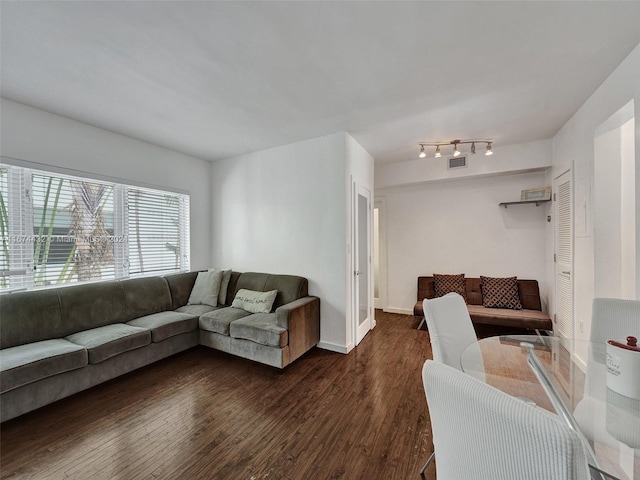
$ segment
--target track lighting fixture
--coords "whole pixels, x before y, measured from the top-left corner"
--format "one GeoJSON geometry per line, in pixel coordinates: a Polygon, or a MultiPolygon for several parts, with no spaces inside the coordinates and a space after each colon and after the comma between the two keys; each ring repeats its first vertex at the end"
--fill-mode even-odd
{"type": "Polygon", "coordinates": [[[425,147],[436,147],[435,154],[435,158],[438,158],[442,156],[440,147],[454,145],[453,156],[457,158],[461,153],[458,146],[462,144],[471,144],[470,154],[476,154],[476,143],[486,143],[486,150],[485,155],[493,155],[492,146],[492,140],[461,140],[457,139],[449,142],[429,142],[419,143],[420,149],[419,158],[425,158],[426,156],[425,147]]]}

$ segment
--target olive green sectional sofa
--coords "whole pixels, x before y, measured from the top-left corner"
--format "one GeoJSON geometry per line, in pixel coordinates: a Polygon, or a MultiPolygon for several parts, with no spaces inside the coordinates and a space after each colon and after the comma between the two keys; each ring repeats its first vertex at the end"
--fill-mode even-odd
{"type": "Polygon", "coordinates": [[[191,305],[187,303],[199,272],[190,272],[171,275],[102,282],[0,295],[0,421],[5,421],[199,344],[282,369],[319,342],[320,304],[318,297],[308,296],[308,280],[298,276],[232,272],[228,287],[225,305],[191,305]],[[230,306],[240,288],[262,292],[278,290],[270,313],[251,313],[230,306]]]}

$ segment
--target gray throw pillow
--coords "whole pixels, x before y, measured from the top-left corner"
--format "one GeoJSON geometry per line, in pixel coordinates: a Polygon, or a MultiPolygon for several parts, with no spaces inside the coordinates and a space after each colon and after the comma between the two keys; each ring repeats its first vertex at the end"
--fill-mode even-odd
{"type": "Polygon", "coordinates": [[[213,306],[217,306],[219,293],[222,277],[222,271],[209,271],[205,272],[199,272],[189,298],[188,303],[190,305],[196,305],[203,304],[213,306]]]}
{"type": "Polygon", "coordinates": [[[208,271],[222,271],[222,276],[218,298],[218,305],[226,305],[226,299],[228,291],[228,287],[230,282],[232,269],[221,269],[213,268],[208,271]]]}

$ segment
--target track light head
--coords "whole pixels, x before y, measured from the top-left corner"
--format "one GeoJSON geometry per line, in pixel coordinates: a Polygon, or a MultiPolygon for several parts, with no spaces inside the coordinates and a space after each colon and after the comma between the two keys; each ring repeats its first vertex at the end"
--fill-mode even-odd
{"type": "Polygon", "coordinates": [[[458,149],[458,144],[456,143],[454,143],[454,149],[453,156],[456,157],[460,155],[460,151],[458,149]]]}
{"type": "Polygon", "coordinates": [[[438,145],[437,144],[435,154],[435,158],[439,158],[441,157],[440,146],[438,145]]]}
{"type": "Polygon", "coordinates": [[[475,142],[472,142],[470,153],[471,154],[473,155],[477,153],[476,152],[475,142]]]}
{"type": "Polygon", "coordinates": [[[421,145],[421,149],[419,154],[419,158],[424,158],[426,157],[426,153],[424,149],[424,145],[421,145]]]}
{"type": "Polygon", "coordinates": [[[486,149],[486,151],[485,155],[487,155],[488,156],[493,154],[492,147],[492,142],[488,142],[486,149]]]}

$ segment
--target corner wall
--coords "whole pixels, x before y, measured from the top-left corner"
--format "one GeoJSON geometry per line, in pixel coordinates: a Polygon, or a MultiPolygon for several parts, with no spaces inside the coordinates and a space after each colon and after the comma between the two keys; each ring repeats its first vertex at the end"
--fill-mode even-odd
{"type": "Polygon", "coordinates": [[[347,208],[345,186],[346,164],[345,132],[331,135],[214,162],[211,167],[213,265],[244,272],[251,271],[300,275],[309,279],[309,293],[321,298],[321,347],[346,353],[347,318],[345,265],[347,256],[345,239],[347,235],[345,215],[347,208]]]}
{"type": "MultiPolygon", "coordinates": [[[[590,194],[587,198],[588,217],[593,219],[593,212],[597,205],[593,205],[594,197],[594,139],[598,128],[630,101],[634,99],[635,133],[635,269],[636,287],[635,298],[640,300],[640,122],[640,44],[629,55],[612,73],[559,132],[553,139],[553,167],[548,174],[547,181],[550,182],[565,170],[572,169],[574,186],[581,184],[588,186],[590,194]]],[[[595,294],[595,264],[602,259],[596,258],[594,243],[594,231],[607,227],[594,221],[584,234],[574,237],[574,263],[573,267],[574,289],[574,331],[577,338],[588,339],[591,321],[592,301],[595,294]],[[581,333],[579,326],[581,321],[584,325],[581,333]]],[[[553,282],[553,262],[548,260],[546,264],[548,282],[553,282]]],[[[547,244],[553,249],[553,229],[551,225],[547,235],[547,244]]],[[[552,309],[555,299],[551,297],[552,309]]]]}
{"type": "Polygon", "coordinates": [[[38,163],[33,168],[106,179],[117,180],[135,185],[178,191],[191,195],[191,268],[195,270],[210,266],[210,209],[209,162],[191,157],[125,136],[5,99],[0,99],[1,155],[31,164],[38,163]]]}

